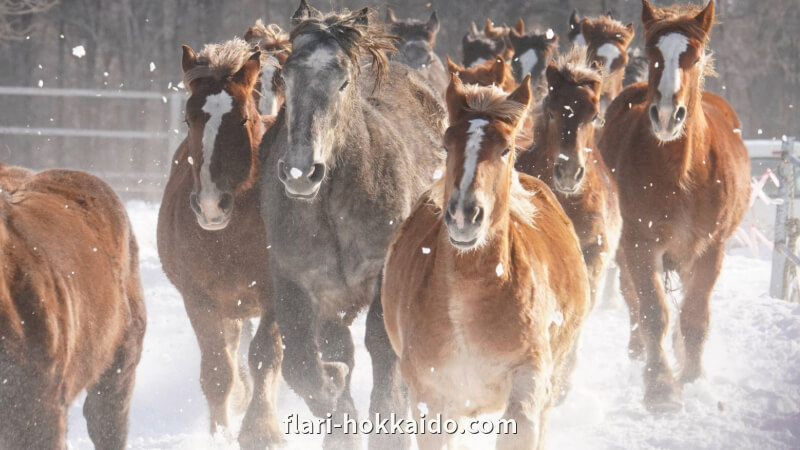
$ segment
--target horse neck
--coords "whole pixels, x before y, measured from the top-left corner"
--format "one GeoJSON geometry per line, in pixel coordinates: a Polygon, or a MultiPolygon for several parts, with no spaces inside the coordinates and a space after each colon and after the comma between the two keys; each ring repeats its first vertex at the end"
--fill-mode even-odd
{"type": "Polygon", "coordinates": [[[623,89],[623,84],[625,72],[625,67],[620,68],[620,69],[609,74],[603,78],[600,102],[607,107],[619,94],[623,89]]]}
{"type": "Polygon", "coordinates": [[[345,120],[340,120],[336,125],[336,130],[335,135],[340,136],[334,145],[333,150],[333,158],[339,163],[343,163],[347,165],[346,169],[358,171],[364,166],[364,162],[369,158],[369,151],[366,151],[371,148],[370,129],[365,118],[364,107],[365,100],[360,93],[357,93],[357,98],[353,99],[348,111],[341,113],[345,120]]]}

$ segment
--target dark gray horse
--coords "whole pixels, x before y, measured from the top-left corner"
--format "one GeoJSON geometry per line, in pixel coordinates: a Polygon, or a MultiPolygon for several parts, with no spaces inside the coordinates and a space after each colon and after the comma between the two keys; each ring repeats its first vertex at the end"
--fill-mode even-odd
{"type": "MultiPolygon", "coordinates": [[[[283,374],[290,387],[304,399],[314,414],[323,418],[330,412],[337,422],[345,412],[355,419],[356,413],[349,387],[354,361],[353,341],[348,327],[358,313],[372,302],[367,321],[366,344],[373,361],[373,388],[370,412],[406,414],[407,406],[394,355],[384,329],[379,296],[381,271],[391,237],[424,189],[430,185],[444,156],[440,146],[446,116],[437,96],[417,72],[399,63],[389,63],[386,54],[394,44],[368,7],[357,12],[321,14],[302,0],[292,19],[292,53],[282,68],[280,79],[285,90],[285,106],[262,142],[266,168],[262,178],[262,206],[273,213],[263,216],[267,231],[277,319],[285,347],[283,374]],[[364,54],[372,56],[373,68],[361,67],[364,54]]],[[[409,444],[402,436],[373,435],[370,439],[371,448],[393,448],[409,444]]],[[[326,435],[325,448],[357,447],[358,435],[326,435]]]]}
{"type": "Polygon", "coordinates": [[[427,22],[415,19],[411,19],[403,21],[397,19],[392,9],[387,8],[386,22],[389,32],[399,38],[397,55],[393,59],[403,63],[419,71],[423,77],[427,80],[437,93],[443,94],[448,84],[448,75],[442,61],[434,51],[437,35],[440,27],[436,11],[432,12],[427,22]]]}

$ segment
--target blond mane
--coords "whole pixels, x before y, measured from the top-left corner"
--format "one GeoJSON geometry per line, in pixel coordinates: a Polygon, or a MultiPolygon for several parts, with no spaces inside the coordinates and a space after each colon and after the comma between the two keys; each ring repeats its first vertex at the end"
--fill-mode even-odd
{"type": "Polygon", "coordinates": [[[213,78],[220,81],[238,72],[253,53],[252,47],[249,43],[238,37],[231,40],[219,43],[206,44],[197,55],[197,65],[184,73],[184,83],[187,87],[194,81],[201,78],[213,78]]]}

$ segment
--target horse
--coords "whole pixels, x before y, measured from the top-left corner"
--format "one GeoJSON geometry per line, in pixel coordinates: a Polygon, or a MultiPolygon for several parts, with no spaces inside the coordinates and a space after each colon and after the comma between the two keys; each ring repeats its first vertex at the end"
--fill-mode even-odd
{"type": "Polygon", "coordinates": [[[542,33],[536,30],[525,33],[524,24],[520,18],[522,26],[511,30],[509,37],[513,50],[511,62],[513,73],[516,80],[521,81],[528,73],[532,75],[532,81],[534,85],[538,84],[548,63],[556,53],[558,46],[558,35],[551,30],[542,33]]]}
{"type": "Polygon", "coordinates": [[[723,98],[703,90],[705,76],[714,72],[707,46],[714,19],[714,1],[703,8],[695,6],[675,6],[659,9],[644,0],[642,16],[647,54],[650,60],[649,81],[627,87],[608,108],[606,128],[597,146],[613,171],[619,187],[623,228],[620,246],[625,257],[620,270],[629,272],[634,288],[627,293],[635,297],[627,303],[638,304],[639,326],[631,328],[641,333],[633,339],[642,339],[646,353],[644,402],[649,411],[676,411],[682,407],[681,394],[663,347],[669,321],[669,311],[661,273],[678,272],[684,293],[674,347],[681,363],[680,383],[692,382],[701,376],[703,347],[708,333],[710,296],[721,268],[725,241],[735,230],[745,214],[750,194],[748,154],[741,138],[734,130],[742,128],[735,112],[723,98]]]}
{"type": "Polygon", "coordinates": [[[83,412],[91,440],[98,449],[124,449],[126,445],[130,404],[146,326],[146,311],[140,279],[137,243],[122,202],[105,182],[84,172],[65,170],[48,170],[36,174],[0,163],[0,247],[3,269],[0,275],[0,403],[3,409],[0,424],[0,448],[66,449],[65,439],[68,409],[80,392],[87,391],[83,412]]]}
{"type": "Polygon", "coordinates": [[[462,62],[463,66],[468,68],[482,64],[486,61],[494,59],[497,55],[506,60],[510,59],[514,51],[508,35],[511,29],[505,26],[501,27],[494,27],[493,22],[487,18],[487,23],[483,31],[479,31],[473,21],[471,28],[471,32],[467,32],[462,40],[462,62]]]}
{"type": "Polygon", "coordinates": [[[260,113],[269,116],[276,115],[283,101],[282,94],[279,90],[275,89],[274,76],[276,72],[285,61],[291,51],[288,34],[275,24],[264,25],[262,20],[258,19],[254,25],[247,30],[243,38],[247,42],[257,47],[261,53],[261,76],[253,91],[257,99],[260,113]]]}
{"type": "Polygon", "coordinates": [[[604,73],[600,99],[600,115],[604,114],[609,104],[623,90],[623,82],[629,58],[627,50],[634,37],[634,27],[632,22],[625,24],[607,15],[602,15],[596,18],[584,18],[581,22],[581,34],[586,43],[589,58],[603,68],[604,73]]]}
{"type": "Polygon", "coordinates": [[[510,67],[501,56],[497,55],[496,57],[479,65],[474,65],[468,68],[459,65],[450,60],[449,55],[446,59],[447,69],[449,74],[457,73],[463,83],[485,86],[495,85],[507,92],[511,92],[516,89],[517,85],[510,67]]]}
{"type": "Polygon", "coordinates": [[[176,151],[158,216],[157,236],[158,250],[164,272],[181,294],[201,351],[200,383],[209,407],[211,432],[230,430],[229,409],[247,412],[238,438],[243,448],[265,447],[284,440],[278,425],[276,405],[282,355],[281,343],[275,320],[266,236],[261,216],[262,207],[257,182],[261,169],[259,145],[269,122],[261,119],[253,92],[260,79],[261,54],[240,38],[217,44],[208,44],[197,54],[188,46],[183,47],[182,65],[185,83],[191,94],[186,104],[187,136],[176,151]],[[242,361],[238,351],[243,322],[254,317],[261,317],[258,332],[250,345],[248,362],[242,361]],[[247,366],[252,379],[252,394],[247,366]]]}
{"type": "MultiPolygon", "coordinates": [[[[515,130],[522,124],[532,94],[528,78],[511,94],[494,87],[464,86],[453,73],[446,95],[450,126],[442,139],[447,152],[445,176],[421,197],[393,240],[385,264],[381,297],[386,327],[413,405],[421,414],[455,420],[501,410],[506,420],[516,421],[516,434],[498,434],[497,448],[543,448],[548,410],[558,400],[574,366],[577,339],[588,310],[589,285],[577,237],[557,199],[541,180],[514,171],[515,130]]],[[[449,434],[417,433],[419,449],[454,448],[449,434]]]]}
{"type": "Polygon", "coordinates": [[[447,85],[447,74],[441,60],[434,50],[437,36],[440,27],[436,11],[432,12],[428,22],[413,19],[404,21],[398,20],[391,8],[387,8],[386,22],[389,32],[399,38],[399,47],[396,56],[397,60],[421,72],[422,76],[428,81],[433,89],[437,92],[443,93],[447,85]]]}
{"type": "Polygon", "coordinates": [[[516,170],[542,179],[554,193],[574,225],[586,263],[591,290],[591,303],[594,307],[609,262],[616,254],[622,227],[616,182],[595,146],[595,125],[599,115],[603,75],[590,61],[585,47],[574,47],[569,53],[550,63],[546,70],[546,95],[535,113],[534,146],[518,155],[516,170]]]}
{"type": "MultiPolygon", "coordinates": [[[[354,350],[349,324],[368,304],[366,346],[372,358],[374,383],[369,414],[405,413],[407,407],[394,356],[382,325],[379,291],[379,278],[392,234],[410,211],[416,199],[433,181],[443,153],[439,147],[446,119],[440,93],[433,92],[418,72],[403,64],[389,61],[387,55],[394,47],[394,41],[370,8],[323,14],[302,0],[292,18],[291,40],[293,51],[282,68],[280,79],[286,94],[286,103],[262,141],[263,166],[278,172],[266,172],[261,178],[263,214],[270,249],[270,262],[277,318],[285,349],[282,374],[287,382],[318,417],[330,417],[338,424],[346,413],[353,419],[357,416],[349,386],[354,363],[354,350]],[[373,66],[361,68],[368,54],[373,66]]],[[[338,432],[325,436],[325,447],[359,446],[357,435],[338,432]]],[[[376,434],[369,437],[371,447],[394,447],[409,438],[401,435],[376,434]]]]}

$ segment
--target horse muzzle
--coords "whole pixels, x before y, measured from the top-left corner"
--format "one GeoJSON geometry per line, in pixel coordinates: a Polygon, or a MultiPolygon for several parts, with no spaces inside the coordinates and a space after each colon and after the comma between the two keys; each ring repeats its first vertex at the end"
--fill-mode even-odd
{"type": "Polygon", "coordinates": [[[280,181],[283,183],[285,190],[287,196],[294,199],[307,200],[312,200],[316,196],[325,177],[326,171],[326,165],[323,163],[314,163],[305,167],[288,166],[282,158],[278,163],[278,173],[280,181]]]}
{"type": "Polygon", "coordinates": [[[226,228],[231,221],[234,201],[233,194],[225,192],[218,195],[202,195],[192,192],[189,199],[191,208],[195,215],[198,225],[203,229],[207,231],[217,231],[226,228]]]}
{"type": "Polygon", "coordinates": [[[687,110],[685,106],[681,104],[676,105],[672,107],[666,107],[662,104],[652,103],[648,110],[650,119],[653,129],[654,134],[661,142],[669,142],[678,139],[682,134],[687,115],[687,110]]]}
{"type": "Polygon", "coordinates": [[[444,221],[448,229],[450,243],[459,250],[466,251],[474,248],[479,244],[481,236],[483,221],[485,217],[484,209],[475,202],[459,202],[451,199],[445,212],[444,221]]]}

